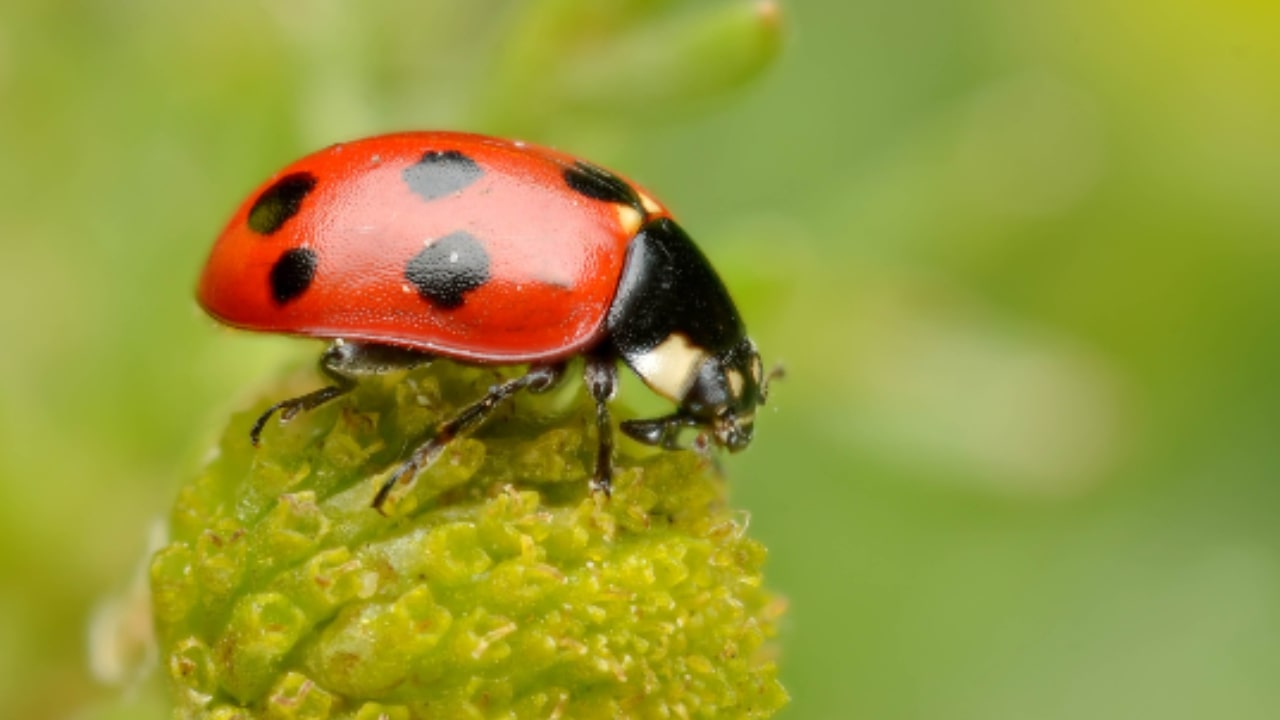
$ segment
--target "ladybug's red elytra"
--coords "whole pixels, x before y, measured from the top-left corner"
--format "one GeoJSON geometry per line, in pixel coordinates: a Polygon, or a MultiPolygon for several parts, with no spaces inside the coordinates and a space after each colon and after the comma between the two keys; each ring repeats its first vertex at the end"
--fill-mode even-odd
{"type": "Polygon", "coordinates": [[[665,208],[641,188],[614,173],[558,151],[521,142],[455,132],[407,132],[332,145],[281,170],[244,201],[214,245],[199,282],[198,301],[212,316],[235,327],[333,339],[319,366],[334,384],[268,408],[250,432],[254,445],[273,413],[284,420],[349,392],[361,376],[444,357],[476,364],[529,364],[526,374],[498,385],[437,428],[380,487],[372,503],[379,510],[393,488],[429,466],[451,439],[479,425],[500,403],[521,390],[543,391],[563,376],[568,359],[584,356],[586,385],[597,406],[598,452],[591,488],[608,494],[611,488],[613,440],[608,404],[616,393],[618,359],[626,364],[654,391],[678,404],[675,412],[659,418],[623,420],[620,430],[640,442],[674,449],[684,426],[707,431],[716,444],[737,452],[751,442],[756,407],[765,402],[769,377],[726,289],[710,264],[665,208]]]}

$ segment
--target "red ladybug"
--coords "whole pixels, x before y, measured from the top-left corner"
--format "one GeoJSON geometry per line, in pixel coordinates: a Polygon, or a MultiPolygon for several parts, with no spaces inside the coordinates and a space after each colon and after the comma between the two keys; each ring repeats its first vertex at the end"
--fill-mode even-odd
{"type": "Polygon", "coordinates": [[[607,403],[616,394],[616,362],[621,359],[654,391],[679,405],[666,417],[622,421],[621,431],[641,442],[673,449],[684,426],[707,430],[716,443],[737,452],[752,440],[755,408],[765,401],[769,377],[725,287],[701,252],[663,206],[632,182],[565,153],[521,142],[450,131],[390,134],[332,146],[295,162],[272,177],[243,203],[215,243],[199,283],[198,301],[214,317],[236,327],[335,339],[319,364],[334,385],[272,405],[250,430],[254,445],[272,413],[284,420],[351,391],[359,376],[425,362],[435,355],[478,364],[529,364],[527,374],[498,385],[436,429],[380,488],[372,505],[380,507],[393,487],[429,465],[452,438],[477,426],[504,400],[522,390],[543,391],[559,380],[570,357],[584,356],[586,385],[597,406],[598,452],[591,488],[609,493],[613,442],[607,403]]]}

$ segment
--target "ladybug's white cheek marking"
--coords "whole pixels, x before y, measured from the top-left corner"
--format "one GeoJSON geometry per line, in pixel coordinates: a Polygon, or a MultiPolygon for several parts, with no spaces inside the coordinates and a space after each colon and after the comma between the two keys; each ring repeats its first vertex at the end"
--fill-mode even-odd
{"type": "Polygon", "coordinates": [[[697,372],[708,355],[706,351],[692,344],[683,333],[672,333],[661,343],[650,350],[636,357],[632,362],[633,368],[650,387],[668,399],[678,402],[682,400],[696,379],[697,372]]]}
{"type": "Polygon", "coordinates": [[[628,236],[632,236],[639,232],[644,219],[640,212],[630,205],[615,205],[621,227],[628,236]]]}

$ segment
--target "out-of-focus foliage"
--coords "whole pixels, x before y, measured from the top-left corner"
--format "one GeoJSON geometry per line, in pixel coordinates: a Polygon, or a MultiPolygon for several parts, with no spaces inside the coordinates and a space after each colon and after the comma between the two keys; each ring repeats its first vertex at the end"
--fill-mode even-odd
{"type": "MultiPolygon", "coordinates": [[[[434,3],[305,1],[192,3],[11,0],[0,5],[0,324],[7,341],[0,371],[0,716],[53,718],[105,697],[84,670],[85,620],[98,597],[123,584],[144,547],[149,520],[166,509],[228,413],[249,405],[255,382],[316,353],[311,343],[217,331],[189,299],[207,245],[245,192],[283,163],[324,143],[399,127],[458,127],[555,144],[627,172],[671,204],[725,276],[766,355],[789,364],[749,453],[726,460],[736,505],[752,508],[751,531],[771,549],[766,575],[793,603],[782,637],[782,681],[795,699],[781,717],[992,718],[1273,718],[1280,710],[1280,524],[1280,385],[1273,377],[1280,360],[1280,6],[1269,2],[921,2],[794,0],[782,4],[785,43],[763,80],[704,99],[699,78],[674,74],[654,49],[671,37],[700,48],[696,24],[725,11],[719,2],[544,2],[434,3]],[[622,85],[590,89],[628,57],[652,64],[622,85]],[[621,25],[629,42],[606,46],[592,41],[621,25]],[[528,42],[539,22],[571,31],[528,42]],[[526,63],[557,70],[529,76],[526,63]]],[[[639,407],[655,402],[633,381],[623,391],[639,407]]]]}

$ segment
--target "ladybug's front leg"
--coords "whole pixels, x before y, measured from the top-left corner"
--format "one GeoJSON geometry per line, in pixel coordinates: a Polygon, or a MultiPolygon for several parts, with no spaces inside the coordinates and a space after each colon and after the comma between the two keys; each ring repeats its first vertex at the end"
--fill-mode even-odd
{"type": "Polygon", "coordinates": [[[415,367],[430,361],[431,356],[415,351],[390,346],[362,343],[351,343],[338,339],[320,357],[319,367],[322,373],[332,380],[333,384],[307,394],[279,402],[268,408],[256,421],[250,431],[250,440],[255,447],[259,445],[261,434],[272,415],[278,414],[281,422],[286,422],[300,412],[314,409],[351,391],[356,385],[359,377],[387,372],[395,369],[415,367]]]}
{"type": "Polygon", "coordinates": [[[456,437],[469,431],[484,421],[497,406],[521,390],[543,392],[554,386],[564,374],[564,364],[532,365],[524,375],[494,386],[481,398],[438,426],[434,435],[420,445],[413,453],[380,487],[371,505],[380,512],[391,492],[397,484],[412,482],[418,472],[434,463],[448,443],[456,437]]]}
{"type": "Polygon", "coordinates": [[[626,435],[639,442],[653,446],[659,446],[668,450],[682,449],[679,436],[682,429],[688,427],[696,427],[700,425],[699,420],[677,412],[660,418],[628,420],[621,423],[620,428],[626,435]]]}

